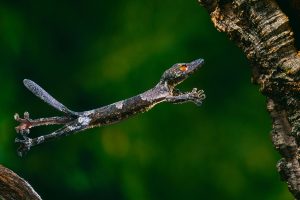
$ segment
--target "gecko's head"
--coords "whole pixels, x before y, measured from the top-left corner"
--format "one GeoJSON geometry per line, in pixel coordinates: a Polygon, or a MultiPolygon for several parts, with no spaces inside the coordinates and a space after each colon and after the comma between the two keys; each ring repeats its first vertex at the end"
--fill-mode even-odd
{"type": "Polygon", "coordinates": [[[192,74],[196,71],[204,64],[204,60],[202,59],[198,59],[188,63],[179,63],[175,64],[169,69],[165,71],[160,80],[160,83],[170,85],[168,86],[174,87],[179,84],[186,79],[192,74]]]}

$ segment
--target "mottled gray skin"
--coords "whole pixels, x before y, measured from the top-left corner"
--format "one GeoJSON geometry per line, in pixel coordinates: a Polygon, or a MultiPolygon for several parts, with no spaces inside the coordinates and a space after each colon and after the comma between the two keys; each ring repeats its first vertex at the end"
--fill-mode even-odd
{"type": "Polygon", "coordinates": [[[163,102],[179,103],[192,102],[199,106],[205,98],[204,92],[195,88],[192,91],[184,93],[175,88],[179,84],[200,68],[204,63],[204,59],[198,59],[189,63],[178,63],[174,65],[169,69],[164,72],[158,84],[150,90],[130,98],[102,107],[88,111],[79,112],[75,112],[69,109],[55,99],[37,84],[30,80],[26,79],[23,81],[25,86],[35,95],[56,109],[66,114],[65,116],[59,117],[41,118],[33,120],[29,118],[29,112],[24,112],[24,119],[20,118],[18,114],[15,114],[15,120],[21,123],[16,127],[16,131],[21,134],[22,139],[16,138],[16,142],[21,144],[18,150],[20,157],[32,147],[52,139],[72,134],[89,128],[113,124],[140,113],[147,111],[157,104],[163,102]],[[43,125],[51,125],[54,124],[64,124],[63,127],[49,134],[37,137],[32,139],[27,136],[30,132],[30,128],[43,125]]]}

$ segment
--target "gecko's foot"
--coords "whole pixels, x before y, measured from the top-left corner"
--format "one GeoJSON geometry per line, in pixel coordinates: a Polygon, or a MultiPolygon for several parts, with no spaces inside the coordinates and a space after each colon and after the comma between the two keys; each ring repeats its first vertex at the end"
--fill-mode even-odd
{"type": "Polygon", "coordinates": [[[198,90],[197,88],[193,88],[193,90],[191,92],[187,93],[188,97],[189,100],[193,102],[198,106],[199,106],[203,103],[202,102],[206,97],[206,96],[203,90],[198,90]]]}
{"type": "Polygon", "coordinates": [[[17,150],[19,156],[21,157],[27,153],[30,149],[30,148],[32,145],[32,139],[28,137],[23,135],[23,137],[22,135],[23,139],[16,138],[15,141],[15,143],[19,143],[20,145],[18,149],[17,150]]]}
{"type": "Polygon", "coordinates": [[[171,102],[177,104],[189,102],[193,102],[194,103],[198,106],[200,106],[201,105],[203,100],[205,99],[205,95],[203,90],[199,90],[196,88],[195,87],[192,91],[183,93],[178,90],[178,89],[174,91],[174,95],[172,96],[167,97],[166,100],[167,102],[171,102]]]}
{"type": "Polygon", "coordinates": [[[32,126],[31,119],[29,118],[29,114],[28,112],[24,112],[24,118],[20,118],[18,113],[17,112],[14,116],[14,119],[19,122],[20,122],[20,125],[16,127],[15,128],[16,132],[21,134],[23,136],[28,135],[30,133],[30,129],[32,126]]]}

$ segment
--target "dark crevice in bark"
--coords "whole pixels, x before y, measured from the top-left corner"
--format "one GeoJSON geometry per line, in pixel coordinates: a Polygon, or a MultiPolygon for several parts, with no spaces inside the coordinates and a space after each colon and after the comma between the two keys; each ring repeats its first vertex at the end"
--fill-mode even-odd
{"type": "Polygon", "coordinates": [[[300,47],[300,24],[299,26],[300,18],[300,0],[278,0],[278,3],[283,12],[289,17],[290,24],[294,33],[295,33],[296,46],[299,51],[300,47]]]}

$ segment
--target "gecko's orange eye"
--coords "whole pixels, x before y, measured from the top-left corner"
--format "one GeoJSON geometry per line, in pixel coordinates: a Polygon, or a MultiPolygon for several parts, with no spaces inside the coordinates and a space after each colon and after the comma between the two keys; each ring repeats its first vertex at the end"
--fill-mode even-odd
{"type": "Polygon", "coordinates": [[[179,68],[179,70],[183,72],[187,71],[188,68],[187,65],[183,64],[185,65],[181,65],[179,68]]]}

